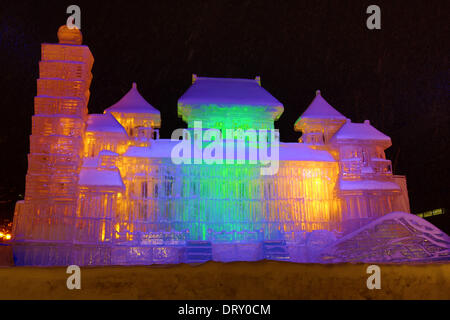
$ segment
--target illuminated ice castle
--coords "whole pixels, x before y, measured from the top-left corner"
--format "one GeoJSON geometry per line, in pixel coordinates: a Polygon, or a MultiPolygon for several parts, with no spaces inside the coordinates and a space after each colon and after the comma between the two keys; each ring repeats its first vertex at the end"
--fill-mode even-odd
{"type": "Polygon", "coordinates": [[[299,243],[305,239],[330,242],[392,211],[410,212],[405,177],[393,175],[390,161],[385,158],[385,149],[391,145],[391,139],[368,123],[353,123],[329,104],[318,90],[312,102],[295,123],[294,129],[302,133],[298,143],[279,143],[277,169],[275,175],[263,175],[260,170],[266,166],[262,161],[251,162],[252,151],[260,161],[261,132],[265,129],[273,133],[264,138],[270,147],[279,142],[277,135],[273,135],[274,123],[283,113],[284,106],[262,87],[259,79],[233,79],[193,77],[192,85],[178,101],[178,113],[188,125],[182,136],[192,147],[193,164],[175,163],[172,150],[183,141],[159,138],[160,112],[143,98],[134,83],[128,93],[115,104],[105,109],[104,114],[88,114],[89,89],[92,77],[91,70],[94,60],[88,47],[81,44],[81,32],[61,27],[58,32],[59,44],[43,44],[30,143],[25,199],[17,203],[14,221],[14,251],[17,264],[33,265],[171,263],[209,260],[256,260],[266,258],[292,260],[292,254],[285,250],[286,243],[299,243]],[[223,145],[223,163],[196,163],[195,157],[221,138],[228,128],[245,133],[256,131],[257,142],[244,135],[241,147],[225,139],[223,145]],[[203,134],[208,129],[217,129],[220,135],[214,138],[203,134]],[[202,147],[192,143],[200,140],[202,147]],[[203,129],[196,128],[200,122],[203,129]]]}

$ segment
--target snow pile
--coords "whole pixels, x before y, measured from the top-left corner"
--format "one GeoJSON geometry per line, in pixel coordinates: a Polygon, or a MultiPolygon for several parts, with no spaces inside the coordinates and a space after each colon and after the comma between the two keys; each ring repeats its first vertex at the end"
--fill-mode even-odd
{"type": "Polygon", "coordinates": [[[401,212],[394,212],[386,215],[351,233],[345,236],[324,250],[320,256],[319,262],[335,263],[346,262],[363,262],[367,263],[378,262],[382,263],[391,262],[424,262],[442,260],[450,261],[450,237],[427,221],[412,214],[401,212]]]}

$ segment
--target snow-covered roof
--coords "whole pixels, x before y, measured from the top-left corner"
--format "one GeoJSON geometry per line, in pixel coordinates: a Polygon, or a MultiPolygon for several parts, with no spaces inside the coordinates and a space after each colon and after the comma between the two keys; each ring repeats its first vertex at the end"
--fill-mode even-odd
{"type": "Polygon", "coordinates": [[[334,162],[335,160],[328,151],[312,149],[310,146],[300,143],[280,143],[279,154],[279,159],[282,161],[321,161],[334,162]]]}
{"type": "Polygon", "coordinates": [[[124,188],[124,186],[120,173],[118,169],[112,170],[107,170],[84,167],[80,170],[79,181],[79,185],[84,186],[98,186],[113,187],[117,187],[124,188]]]}
{"type": "Polygon", "coordinates": [[[108,150],[104,150],[106,149],[102,150],[99,152],[99,156],[118,156],[119,154],[115,152],[108,150]]]}
{"type": "MultiPolygon", "coordinates": [[[[335,161],[329,152],[322,150],[315,150],[306,145],[298,143],[280,143],[279,154],[279,160],[283,161],[322,161],[333,162],[335,161]]],[[[172,149],[182,140],[177,140],[173,141],[168,139],[160,139],[152,142],[151,147],[142,147],[130,146],[123,156],[129,157],[160,158],[171,158],[172,149]]],[[[250,144],[246,144],[245,156],[248,160],[250,149],[252,149],[256,154],[259,160],[259,153],[256,145],[250,144]]],[[[191,144],[191,157],[198,155],[206,156],[200,149],[196,154],[194,151],[195,146],[191,144]]],[[[236,159],[240,155],[236,141],[233,157],[236,159]]],[[[226,153],[226,147],[224,141],[223,159],[230,159],[231,155],[226,153]]],[[[204,142],[204,147],[210,144],[210,142],[204,142]]]]}
{"type": "Polygon", "coordinates": [[[297,121],[303,118],[316,119],[331,119],[344,120],[347,118],[340,113],[329,104],[321,95],[319,90],[316,91],[316,96],[308,107],[303,113],[297,121]]]}
{"type": "Polygon", "coordinates": [[[131,113],[152,114],[156,115],[160,115],[160,112],[145,100],[138,91],[137,88],[136,83],[133,83],[132,88],[115,104],[105,110],[105,112],[131,113]]]}
{"type": "Polygon", "coordinates": [[[170,158],[171,154],[172,148],[181,141],[173,141],[169,139],[159,139],[151,142],[151,147],[144,147],[130,146],[124,154],[123,156],[128,157],[151,158],[170,158]]]}
{"type": "Polygon", "coordinates": [[[86,131],[91,132],[102,132],[121,133],[126,134],[126,131],[120,123],[110,114],[106,113],[107,114],[92,114],[88,115],[87,126],[86,131]]]}
{"type": "Polygon", "coordinates": [[[217,78],[197,77],[195,81],[192,85],[183,95],[178,101],[179,104],[188,105],[215,104],[222,105],[237,105],[260,106],[268,106],[272,107],[283,108],[282,104],[259,84],[259,80],[251,79],[217,78]]]}
{"type": "Polygon", "coordinates": [[[394,182],[389,181],[371,180],[346,180],[340,179],[339,183],[339,187],[341,191],[346,191],[369,190],[400,190],[400,187],[394,182]]]}
{"type": "Polygon", "coordinates": [[[99,159],[98,157],[84,157],[83,160],[82,167],[89,168],[87,167],[96,168],[98,167],[99,159]]]}
{"type": "Polygon", "coordinates": [[[336,133],[330,141],[355,140],[367,140],[378,141],[386,143],[390,146],[391,145],[391,141],[390,137],[382,133],[372,126],[368,120],[363,123],[352,123],[351,121],[347,121],[336,133]]]}

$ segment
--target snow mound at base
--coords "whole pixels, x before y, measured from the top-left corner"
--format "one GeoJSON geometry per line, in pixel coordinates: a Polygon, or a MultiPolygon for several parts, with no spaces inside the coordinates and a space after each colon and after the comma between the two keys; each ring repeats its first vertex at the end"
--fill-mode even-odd
{"type": "Polygon", "coordinates": [[[425,220],[410,213],[398,212],[394,212],[386,215],[351,233],[345,236],[329,246],[322,251],[319,258],[319,262],[326,263],[355,262],[423,262],[443,260],[450,261],[450,237],[430,223],[425,220]]]}

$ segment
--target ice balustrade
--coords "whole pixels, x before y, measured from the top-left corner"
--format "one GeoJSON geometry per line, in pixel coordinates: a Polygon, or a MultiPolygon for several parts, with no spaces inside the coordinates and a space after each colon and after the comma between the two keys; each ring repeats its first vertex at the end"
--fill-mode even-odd
{"type": "Polygon", "coordinates": [[[370,160],[365,167],[362,158],[353,158],[349,159],[341,159],[341,166],[342,174],[349,177],[354,176],[359,176],[362,174],[369,175],[367,174],[380,175],[388,175],[392,174],[392,166],[390,160],[376,158],[370,159],[370,160]]]}

